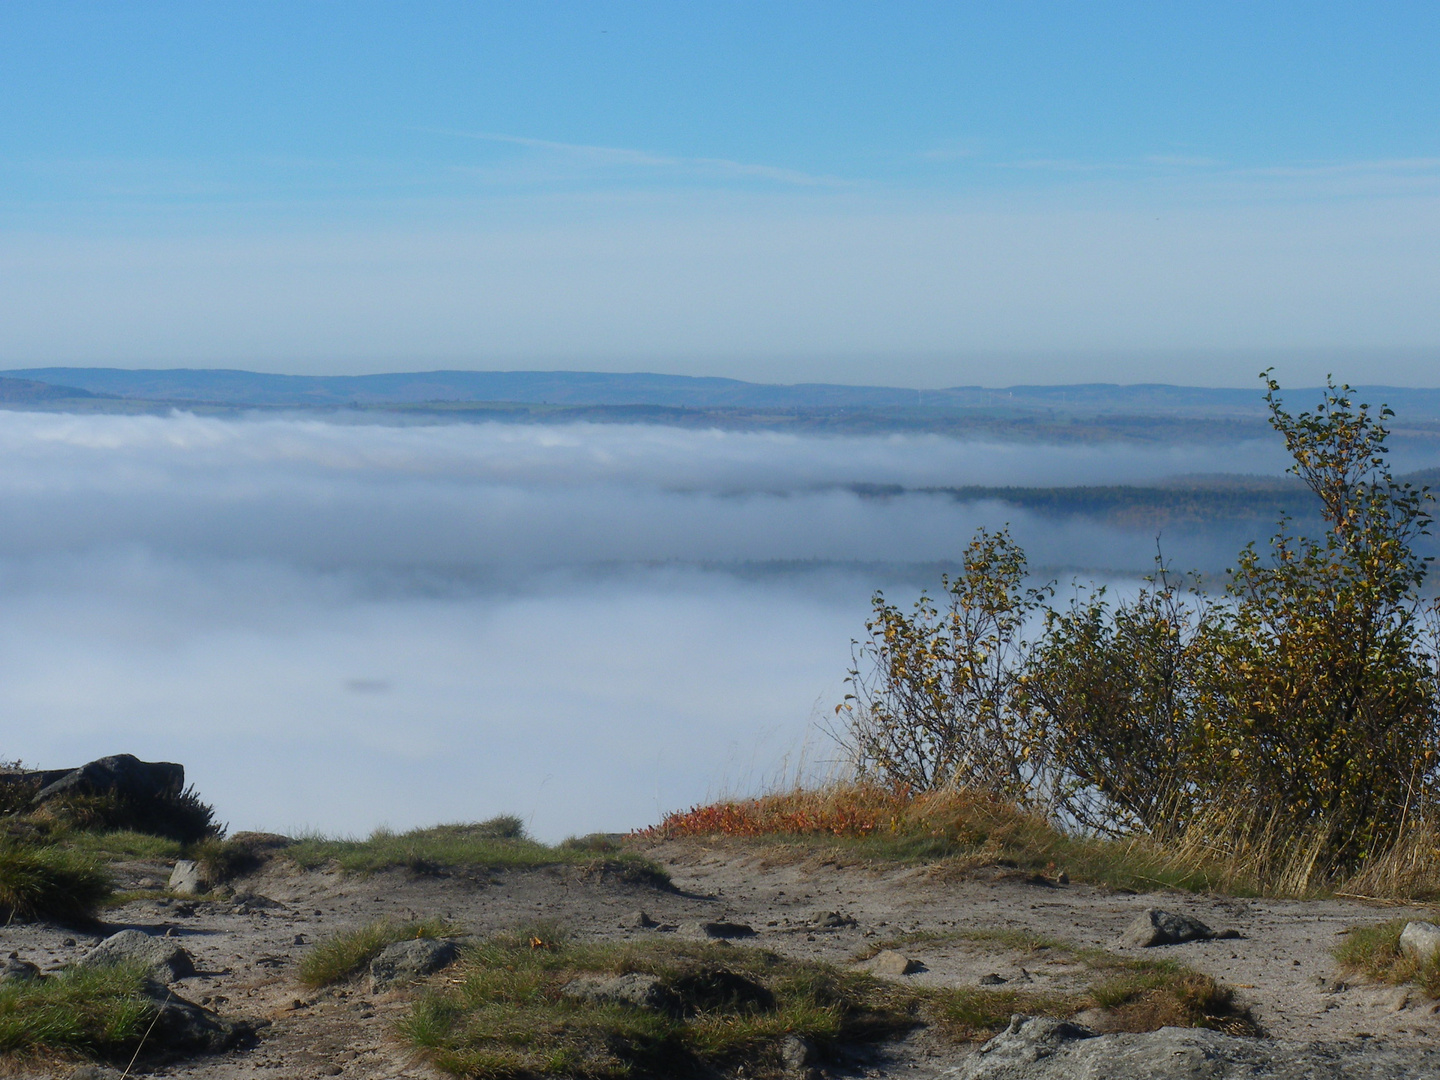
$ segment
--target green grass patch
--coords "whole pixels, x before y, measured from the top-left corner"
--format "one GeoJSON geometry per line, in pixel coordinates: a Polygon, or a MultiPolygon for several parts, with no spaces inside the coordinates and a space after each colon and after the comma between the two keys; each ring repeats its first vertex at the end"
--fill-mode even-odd
{"type": "Polygon", "coordinates": [[[338,933],[319,942],[304,955],[299,966],[299,979],[306,986],[316,988],[345,980],[358,973],[386,946],[396,942],[414,939],[458,936],[462,931],[457,927],[438,918],[419,922],[398,923],[387,920],[379,920],[356,930],[338,933]]]}
{"type": "Polygon", "coordinates": [[[19,921],[47,920],[68,923],[88,921],[112,893],[113,887],[109,877],[94,856],[60,847],[24,844],[13,841],[0,841],[0,919],[19,921]]]}
{"type": "Polygon", "coordinates": [[[0,984],[0,1053],[25,1055],[63,1053],[75,1053],[110,1058],[134,1049],[157,1012],[157,1003],[144,992],[145,973],[137,967],[110,966],[102,968],[69,970],[32,982],[0,984]]]}
{"type": "Polygon", "coordinates": [[[612,873],[626,879],[668,885],[668,875],[654,862],[615,848],[601,850],[592,842],[549,846],[525,837],[519,819],[508,816],[477,823],[443,825],[400,833],[378,830],[365,840],[303,837],[280,853],[307,869],[333,864],[348,872],[373,872],[390,869],[406,869],[416,873],[436,873],[461,867],[528,868],[557,865],[577,865],[601,873],[612,873]]]}
{"type": "Polygon", "coordinates": [[[1253,1023],[1235,1007],[1232,992],[1211,978],[1170,960],[1126,957],[1102,949],[1078,946],[1061,939],[1010,929],[962,929],[950,931],[919,931],[872,944],[855,957],[862,961],[885,949],[901,949],[923,943],[968,942],[997,944],[1032,961],[1056,961],[1083,966],[1086,972],[1083,988],[1067,991],[1030,990],[1022,986],[961,987],[935,991],[927,1014],[950,1036],[959,1040],[984,1040],[1005,1027],[1014,1013],[1067,1017],[1088,1009],[1105,1009],[1105,1031],[1150,1031],[1162,1026],[1215,1028],[1238,1034],[1255,1034],[1253,1023]]]}
{"type": "Polygon", "coordinates": [[[617,944],[583,943],[543,926],[467,948],[455,976],[460,982],[447,991],[423,995],[399,1024],[400,1033],[438,1067],[457,1075],[492,1080],[546,1077],[635,1080],[734,1071],[743,1066],[749,1076],[779,1075],[781,1039],[790,1034],[806,1038],[822,1052],[838,1044],[880,1040],[914,1026],[919,999],[914,994],[866,975],[782,958],[764,950],[662,940],[617,944]],[[670,1004],[659,1009],[575,999],[561,991],[580,975],[613,976],[631,973],[658,978],[670,1004]]]}
{"type": "Polygon", "coordinates": [[[1405,925],[1414,919],[1401,918],[1372,925],[1351,927],[1333,953],[1343,971],[1360,974],[1375,981],[1397,984],[1413,983],[1431,998],[1440,997],[1440,957],[1433,957],[1423,963],[1401,951],[1400,937],[1405,925]]]}
{"type": "Polygon", "coordinates": [[[172,860],[185,855],[185,846],[177,840],[126,830],[106,832],[94,832],[74,830],[65,830],[50,836],[50,842],[105,861],[138,860],[172,860]]]}

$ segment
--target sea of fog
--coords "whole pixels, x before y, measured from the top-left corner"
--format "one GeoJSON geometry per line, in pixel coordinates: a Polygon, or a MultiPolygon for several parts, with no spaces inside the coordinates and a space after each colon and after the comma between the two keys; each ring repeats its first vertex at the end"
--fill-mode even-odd
{"type": "Polygon", "coordinates": [[[351,833],[519,813],[538,837],[631,829],[717,793],[745,791],[799,767],[822,769],[835,752],[823,732],[876,586],[913,591],[918,565],[953,561],[976,526],[1010,521],[1037,563],[1124,575],[1147,565],[1156,538],[1028,518],[995,505],[960,505],[941,497],[862,498],[846,486],[1117,483],[1194,472],[1278,472],[1284,464],[1273,444],[1158,448],[973,443],[932,436],[815,437],[610,425],[483,425],[391,426],[293,418],[119,417],[0,412],[0,714],[6,718],[0,756],[52,768],[119,751],[185,763],[189,778],[234,828],[351,833]]]}

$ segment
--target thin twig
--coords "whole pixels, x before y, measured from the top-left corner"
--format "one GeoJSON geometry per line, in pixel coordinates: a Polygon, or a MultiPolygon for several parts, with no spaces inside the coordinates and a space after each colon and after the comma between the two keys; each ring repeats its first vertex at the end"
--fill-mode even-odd
{"type": "Polygon", "coordinates": [[[157,1010],[155,1015],[145,1032],[121,1077],[121,1080],[127,1080],[136,1061],[148,1038],[161,1015],[173,996],[173,989],[167,988],[167,995],[165,999],[157,1010]]]}

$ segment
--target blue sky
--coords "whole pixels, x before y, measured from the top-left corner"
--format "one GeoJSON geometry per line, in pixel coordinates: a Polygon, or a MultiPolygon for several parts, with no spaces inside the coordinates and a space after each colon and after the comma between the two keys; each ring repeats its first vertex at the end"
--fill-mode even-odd
{"type": "Polygon", "coordinates": [[[349,372],[434,367],[560,367],[930,385],[1104,380],[1247,384],[1266,362],[1294,383],[1334,372],[1352,381],[1440,385],[1440,7],[1306,4],[294,3],[57,3],[0,6],[0,364],[233,365],[275,371],[349,372]]]}

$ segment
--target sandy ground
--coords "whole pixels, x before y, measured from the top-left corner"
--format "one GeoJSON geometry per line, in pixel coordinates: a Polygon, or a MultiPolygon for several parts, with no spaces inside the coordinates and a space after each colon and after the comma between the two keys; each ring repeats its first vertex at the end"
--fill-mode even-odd
{"type": "MultiPolygon", "coordinates": [[[[1343,928],[1422,909],[1342,900],[1315,902],[1241,900],[1174,893],[1125,894],[1083,885],[1045,885],[997,872],[947,875],[932,868],[872,868],[822,860],[784,861],[740,848],[688,842],[658,845],[648,852],[674,876],[675,892],[564,868],[417,877],[400,871],[366,876],[300,870],[281,858],[236,887],[262,898],[245,903],[190,903],[155,894],[109,913],[110,931],[132,925],[158,934],[172,929],[195,958],[199,973],[176,984],[175,991],[231,1017],[263,1022],[257,1046],[227,1055],[161,1067],[155,1076],[287,1080],[340,1075],[368,1080],[437,1075],[389,1036],[391,1022],[407,1007],[409,991],[371,997],[360,984],[316,993],[300,987],[294,967],[311,941],[385,916],[402,919],[444,916],[478,935],[514,928],[536,918],[552,919],[584,935],[613,939],[656,931],[622,929],[621,924],[636,909],[681,928],[702,919],[748,923],[760,933],[752,942],[789,955],[845,963],[879,942],[905,932],[1011,928],[1116,949],[1117,934],[1144,908],[1156,906],[1198,917],[1216,929],[1234,928],[1244,936],[1156,949],[1233,986],[1268,1035],[1301,1040],[1352,1038],[1364,1033],[1389,1043],[1440,1043],[1440,1017],[1422,996],[1352,981],[1339,984],[1330,952],[1343,928]],[[838,911],[855,919],[856,926],[817,932],[804,927],[815,912],[838,911]]],[[[914,943],[903,950],[926,968],[906,978],[934,985],[971,985],[992,974],[1034,989],[1079,985],[1080,969],[972,941],[914,943]]],[[[967,1052],[920,1033],[873,1061],[856,1065],[856,1075],[926,1077],[953,1065],[967,1052]]],[[[48,926],[13,926],[0,929],[5,949],[50,970],[74,959],[99,938],[48,926]]],[[[154,885],[169,875],[163,864],[133,863],[118,868],[123,885],[154,885]]]]}

